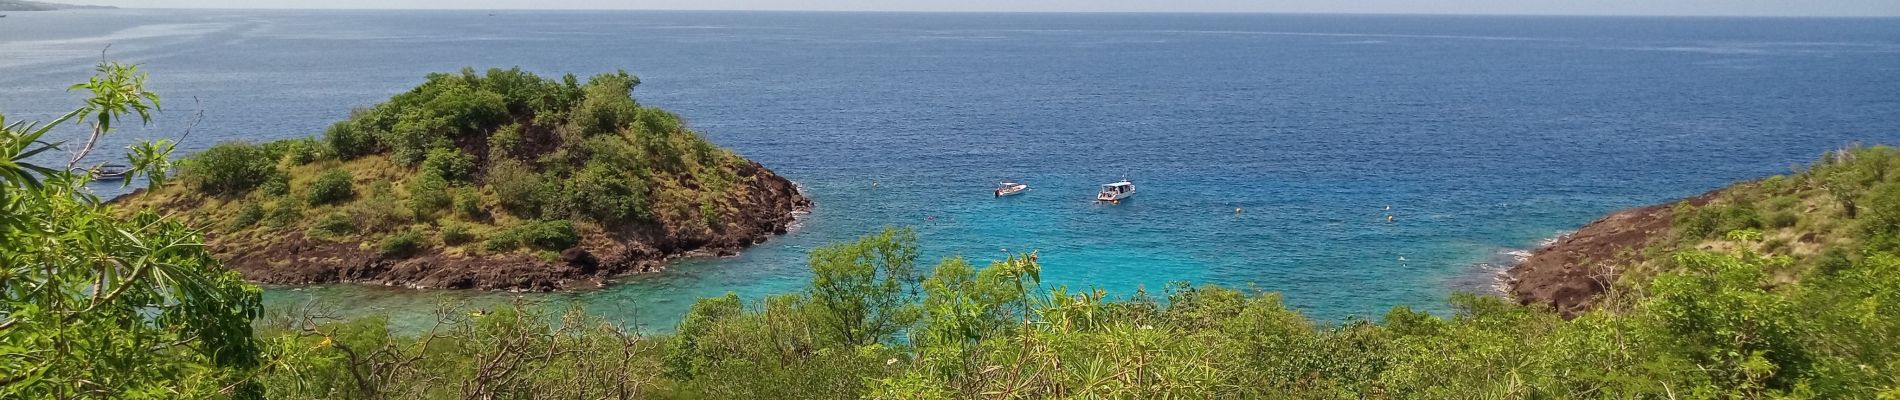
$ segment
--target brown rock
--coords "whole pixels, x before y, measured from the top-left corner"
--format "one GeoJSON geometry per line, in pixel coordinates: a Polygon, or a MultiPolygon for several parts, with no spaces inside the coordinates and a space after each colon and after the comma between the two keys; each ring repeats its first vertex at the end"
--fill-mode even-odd
{"type": "MultiPolygon", "coordinates": [[[[1535,251],[1521,263],[1507,271],[1510,295],[1522,304],[1547,306],[1569,318],[1589,309],[1597,299],[1619,277],[1618,267],[1628,265],[1652,242],[1665,239],[1672,225],[1675,202],[1616,211],[1588,224],[1548,246],[1535,251]]],[[[1718,193],[1714,191],[1683,200],[1698,206],[1708,203],[1718,193]]]]}

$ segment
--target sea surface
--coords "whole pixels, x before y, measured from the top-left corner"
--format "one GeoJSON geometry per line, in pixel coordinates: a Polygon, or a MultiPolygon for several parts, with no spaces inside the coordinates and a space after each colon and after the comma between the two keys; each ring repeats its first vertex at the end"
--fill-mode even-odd
{"type": "MultiPolygon", "coordinates": [[[[1046,287],[1158,292],[1171,280],[1280,291],[1288,304],[1320,319],[1375,318],[1397,304],[1444,312],[1451,291],[1489,291],[1494,267],[1510,255],[1616,209],[1663,202],[1788,169],[1851,142],[1900,143],[1900,20],[1202,14],[993,14],[943,13],[114,10],[14,13],[0,20],[0,110],[11,120],[52,118],[77,105],[80,94],[64,92],[102,56],[144,64],[165,109],[150,125],[110,137],[96,162],[139,138],[185,137],[184,152],[229,140],[263,141],[317,134],[330,123],[419,83],[430,72],[517,66],[539,73],[588,75],[624,69],[642,77],[636,98],[680,113],[702,134],[799,182],[817,205],[795,231],[731,258],[690,260],[598,290],[551,294],[419,290],[349,285],[267,289],[273,306],[316,304],[350,315],[387,314],[402,323],[421,323],[440,302],[488,304],[516,299],[575,305],[643,329],[667,330],[695,298],[733,292],[752,298],[798,290],[809,280],[804,254],[813,247],[894,226],[916,227],[929,262],[952,255],[983,263],[1009,252],[1039,251],[1046,287]],[[1133,179],[1141,194],[1119,206],[1090,203],[1097,184],[1133,179]],[[1032,192],[996,200],[989,191],[1001,180],[1027,181],[1032,192]]],[[[103,196],[123,192],[115,185],[95,185],[103,196]]]]}

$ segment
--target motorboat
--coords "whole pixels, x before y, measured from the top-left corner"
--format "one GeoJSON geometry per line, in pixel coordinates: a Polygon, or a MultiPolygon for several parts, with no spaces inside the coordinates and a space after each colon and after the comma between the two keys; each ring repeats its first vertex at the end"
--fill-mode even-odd
{"type": "Polygon", "coordinates": [[[994,191],[995,197],[1004,197],[1019,194],[1028,190],[1028,185],[1021,183],[1004,181],[994,191]]]}
{"type": "Polygon", "coordinates": [[[1136,193],[1136,187],[1128,180],[1125,179],[1117,182],[1101,185],[1101,189],[1096,198],[1097,202],[1118,202],[1119,200],[1131,197],[1136,193]]]}
{"type": "Polygon", "coordinates": [[[87,171],[94,181],[117,181],[126,179],[130,174],[132,170],[127,166],[118,164],[104,164],[95,167],[87,171]]]}

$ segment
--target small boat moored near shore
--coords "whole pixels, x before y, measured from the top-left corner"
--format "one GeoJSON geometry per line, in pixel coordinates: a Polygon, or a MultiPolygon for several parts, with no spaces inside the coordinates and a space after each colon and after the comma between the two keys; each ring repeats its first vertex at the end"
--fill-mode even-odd
{"type": "Polygon", "coordinates": [[[1026,184],[1004,181],[994,191],[995,197],[1004,197],[1019,194],[1028,190],[1028,186],[1026,184]]]}
{"type": "Polygon", "coordinates": [[[1136,187],[1128,180],[1124,179],[1118,182],[1101,185],[1101,189],[1096,198],[1097,202],[1115,202],[1133,196],[1136,191],[1136,187]]]}
{"type": "Polygon", "coordinates": [[[86,171],[95,181],[117,181],[126,179],[129,175],[131,170],[128,166],[116,164],[102,164],[86,171]]]}

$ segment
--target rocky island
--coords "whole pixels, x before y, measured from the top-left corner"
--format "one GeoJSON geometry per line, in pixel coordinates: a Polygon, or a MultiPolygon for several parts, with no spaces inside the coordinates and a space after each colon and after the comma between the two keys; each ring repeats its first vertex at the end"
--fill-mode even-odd
{"type": "Polygon", "coordinates": [[[594,76],[583,83],[571,75],[555,81],[516,69],[433,74],[422,85],[332,125],[322,137],[261,143],[225,142],[181,161],[180,175],[116,200],[131,210],[153,207],[204,229],[209,249],[226,265],[252,281],[274,284],[349,282],[434,288],[471,288],[545,291],[598,285],[615,276],[660,270],[668,260],[687,255],[727,255],[786,231],[809,202],[791,181],[695,134],[677,115],[636,102],[631,94],[639,79],[624,72],[594,76]]]}

